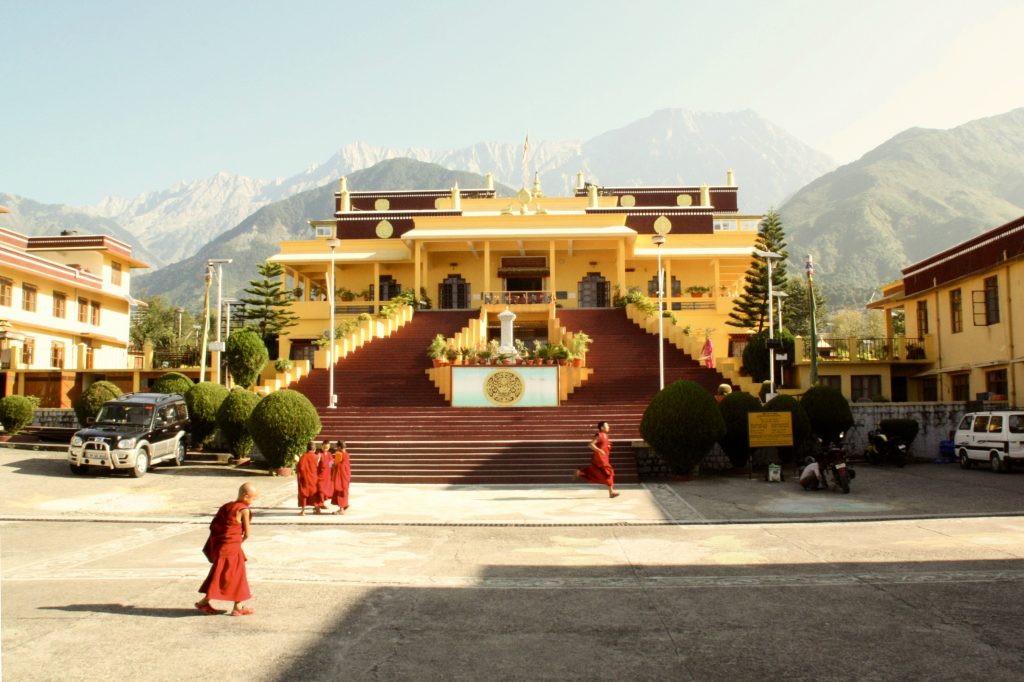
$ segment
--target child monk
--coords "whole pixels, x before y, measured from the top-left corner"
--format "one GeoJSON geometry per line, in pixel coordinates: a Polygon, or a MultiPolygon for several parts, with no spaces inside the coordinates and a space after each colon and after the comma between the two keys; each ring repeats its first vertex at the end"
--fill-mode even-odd
{"type": "Polygon", "coordinates": [[[309,441],[306,452],[300,458],[296,467],[296,476],[298,488],[298,506],[300,506],[300,516],[305,514],[305,508],[308,504],[314,508],[314,512],[319,514],[323,505],[323,501],[318,492],[319,474],[319,456],[315,449],[315,444],[309,441]]]}
{"type": "Polygon", "coordinates": [[[614,490],[614,470],[610,463],[610,457],[611,443],[608,437],[610,426],[607,421],[602,421],[598,423],[598,430],[588,447],[592,450],[592,463],[586,467],[578,470],[574,473],[575,478],[607,486],[611,498],[617,497],[621,494],[614,490]]]}
{"type": "Polygon", "coordinates": [[[246,575],[246,558],[241,544],[249,538],[251,517],[249,506],[257,496],[257,490],[252,484],[246,483],[239,488],[237,499],[221,506],[210,525],[210,535],[203,549],[204,554],[212,564],[209,573],[198,591],[206,595],[194,605],[203,613],[209,615],[223,614],[224,610],[216,609],[209,603],[213,599],[235,602],[230,616],[244,616],[253,614],[254,610],[242,604],[251,597],[246,575]]]}
{"type": "Polygon", "coordinates": [[[351,477],[350,457],[347,451],[345,442],[339,441],[336,447],[332,448],[333,456],[333,467],[332,480],[334,491],[331,501],[339,507],[334,513],[343,515],[349,506],[349,488],[351,477]]]}
{"type": "Polygon", "coordinates": [[[321,505],[326,508],[329,501],[333,499],[334,488],[332,480],[332,472],[334,463],[332,454],[329,450],[328,444],[325,443],[317,449],[318,457],[318,492],[321,501],[321,505]]]}

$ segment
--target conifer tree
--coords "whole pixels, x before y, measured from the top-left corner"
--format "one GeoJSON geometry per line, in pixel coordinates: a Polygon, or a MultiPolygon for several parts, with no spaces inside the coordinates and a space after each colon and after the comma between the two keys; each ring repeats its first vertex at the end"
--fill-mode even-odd
{"type": "MultiPolygon", "coordinates": [[[[737,299],[726,323],[735,327],[750,328],[759,332],[767,326],[768,304],[768,268],[765,259],[755,257],[745,275],[746,282],[743,292],[737,299]]],[[[759,232],[754,248],[760,250],[778,254],[782,257],[772,263],[772,286],[775,291],[782,291],[786,284],[787,278],[785,261],[788,256],[782,222],[778,212],[772,209],[768,213],[759,228],[759,232]]]]}
{"type": "Polygon", "coordinates": [[[274,337],[284,333],[286,329],[297,324],[298,317],[291,309],[293,298],[291,292],[285,290],[281,277],[283,269],[280,264],[267,261],[258,264],[257,268],[262,279],[251,280],[244,292],[250,296],[240,298],[245,305],[245,320],[255,322],[255,327],[265,343],[269,343],[274,337]]]}

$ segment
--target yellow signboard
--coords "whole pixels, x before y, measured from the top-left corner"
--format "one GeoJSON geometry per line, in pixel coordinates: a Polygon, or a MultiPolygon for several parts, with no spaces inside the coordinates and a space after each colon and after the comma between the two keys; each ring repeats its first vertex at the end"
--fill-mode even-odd
{"type": "Polygon", "coordinates": [[[751,448],[779,446],[793,446],[792,417],[790,412],[784,411],[782,412],[752,412],[748,414],[749,444],[751,448]]]}

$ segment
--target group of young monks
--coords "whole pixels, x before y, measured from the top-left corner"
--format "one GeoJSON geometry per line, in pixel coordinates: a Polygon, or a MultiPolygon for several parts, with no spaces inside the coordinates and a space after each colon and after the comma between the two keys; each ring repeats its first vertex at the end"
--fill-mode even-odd
{"type": "Polygon", "coordinates": [[[351,465],[345,442],[339,441],[333,447],[326,444],[319,446],[312,442],[307,445],[307,450],[300,458],[296,467],[296,475],[298,487],[298,505],[300,509],[299,515],[305,515],[306,506],[311,506],[317,515],[325,509],[328,502],[333,503],[337,508],[333,514],[344,514],[349,506],[349,487],[351,479],[351,465]]]}

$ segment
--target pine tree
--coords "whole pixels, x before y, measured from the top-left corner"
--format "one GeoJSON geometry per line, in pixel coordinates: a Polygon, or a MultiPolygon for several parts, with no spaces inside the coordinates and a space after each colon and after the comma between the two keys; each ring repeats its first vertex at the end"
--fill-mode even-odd
{"type": "Polygon", "coordinates": [[[244,317],[248,321],[253,321],[258,332],[266,344],[290,327],[295,326],[299,318],[291,309],[293,298],[291,292],[286,291],[281,279],[283,268],[277,263],[266,261],[258,264],[257,268],[262,279],[250,280],[249,287],[243,290],[249,297],[240,298],[245,305],[244,317]]]}
{"type": "MultiPolygon", "coordinates": [[[[768,268],[765,259],[755,257],[745,275],[746,282],[743,293],[737,299],[726,323],[731,326],[754,329],[758,333],[767,326],[768,304],[768,268]]],[[[754,249],[780,254],[781,258],[773,261],[772,268],[772,286],[775,291],[782,291],[786,284],[787,279],[785,262],[788,255],[782,223],[778,212],[773,209],[768,212],[760,227],[754,249]]]]}
{"type": "MultiPolygon", "coordinates": [[[[791,276],[783,287],[788,296],[784,299],[783,318],[784,326],[792,333],[797,336],[810,337],[810,304],[806,280],[798,276],[791,276]]],[[[822,328],[821,321],[827,317],[826,301],[817,282],[814,282],[814,291],[816,312],[819,322],[819,330],[822,328]]]]}

